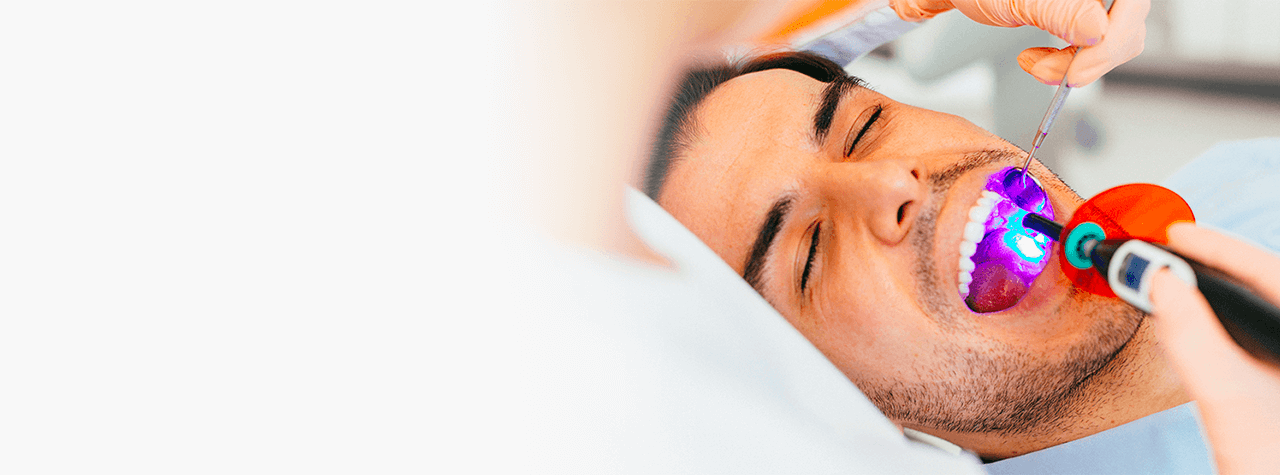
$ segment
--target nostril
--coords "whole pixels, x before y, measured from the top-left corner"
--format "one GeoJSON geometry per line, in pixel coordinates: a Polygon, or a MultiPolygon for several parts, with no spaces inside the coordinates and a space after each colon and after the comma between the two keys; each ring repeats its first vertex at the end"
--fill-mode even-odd
{"type": "Polygon", "coordinates": [[[904,219],[907,206],[912,203],[909,201],[898,208],[897,215],[897,222],[900,226],[904,219]]]}
{"type": "Polygon", "coordinates": [[[912,176],[916,179],[919,179],[919,174],[918,170],[912,169],[911,172],[912,176]]]}

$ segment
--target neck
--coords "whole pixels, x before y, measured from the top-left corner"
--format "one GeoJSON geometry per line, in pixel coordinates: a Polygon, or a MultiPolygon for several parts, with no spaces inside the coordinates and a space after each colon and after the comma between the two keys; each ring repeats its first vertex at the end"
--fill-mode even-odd
{"type": "Polygon", "coordinates": [[[1144,320],[1132,340],[1120,350],[1112,361],[1088,379],[1072,401],[1064,416],[1017,433],[973,433],[951,432],[918,427],[913,428],[945,439],[975,453],[988,462],[1022,455],[1092,435],[1185,403],[1190,400],[1156,343],[1154,332],[1149,320],[1144,320]]]}

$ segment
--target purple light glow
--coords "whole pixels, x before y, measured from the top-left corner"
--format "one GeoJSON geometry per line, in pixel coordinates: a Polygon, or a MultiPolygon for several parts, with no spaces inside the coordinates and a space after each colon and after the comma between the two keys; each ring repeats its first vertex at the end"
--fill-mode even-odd
{"type": "Polygon", "coordinates": [[[1022,220],[1029,211],[1054,219],[1054,213],[1046,194],[1030,176],[1023,177],[1020,168],[1007,167],[989,177],[985,189],[1003,197],[995,205],[984,226],[984,235],[972,257],[975,268],[970,292],[967,301],[971,309],[982,312],[998,311],[1011,307],[1021,299],[1034,279],[1043,271],[1049,260],[1051,241],[1041,234],[1022,225],[1022,220]]]}

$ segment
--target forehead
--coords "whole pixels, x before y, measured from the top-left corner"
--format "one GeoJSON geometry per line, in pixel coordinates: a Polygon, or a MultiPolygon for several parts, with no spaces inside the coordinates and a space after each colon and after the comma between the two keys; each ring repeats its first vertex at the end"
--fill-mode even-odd
{"type": "Polygon", "coordinates": [[[826,84],[791,70],[768,70],[737,77],[721,85],[700,104],[695,116],[696,132],[691,143],[669,174],[661,199],[663,206],[731,264],[739,272],[751,244],[750,240],[772,201],[790,188],[796,187],[804,171],[803,165],[818,151],[812,137],[812,118],[826,84]]]}

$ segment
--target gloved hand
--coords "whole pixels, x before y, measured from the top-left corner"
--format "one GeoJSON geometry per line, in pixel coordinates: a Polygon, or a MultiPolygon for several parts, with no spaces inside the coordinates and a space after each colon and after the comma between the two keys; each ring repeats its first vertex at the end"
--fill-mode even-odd
{"type": "MultiPolygon", "coordinates": [[[[1236,345],[1223,328],[1200,293],[1165,270],[1155,276],[1151,293],[1152,313],[1161,347],[1181,378],[1190,396],[1197,400],[1220,473],[1272,473],[1280,464],[1280,402],[1280,369],[1254,358],[1236,345]]],[[[1169,228],[1170,246],[1180,253],[1235,276],[1273,302],[1280,302],[1280,259],[1262,250],[1215,232],[1184,223],[1169,228]]]]}
{"type": "Polygon", "coordinates": [[[1017,58],[1019,65],[1043,84],[1056,85],[1062,80],[1064,72],[1068,73],[1068,86],[1077,87],[1091,83],[1115,67],[1137,56],[1143,50],[1145,34],[1145,19],[1150,7],[1150,0],[1117,0],[1109,15],[1099,0],[890,0],[890,5],[901,18],[908,21],[918,21],[955,8],[971,19],[984,24],[1003,27],[1034,26],[1061,38],[1073,45],[1060,49],[1044,47],[1024,50],[1017,58]],[[1076,46],[1083,46],[1073,63],[1072,56],[1076,46]]]}

